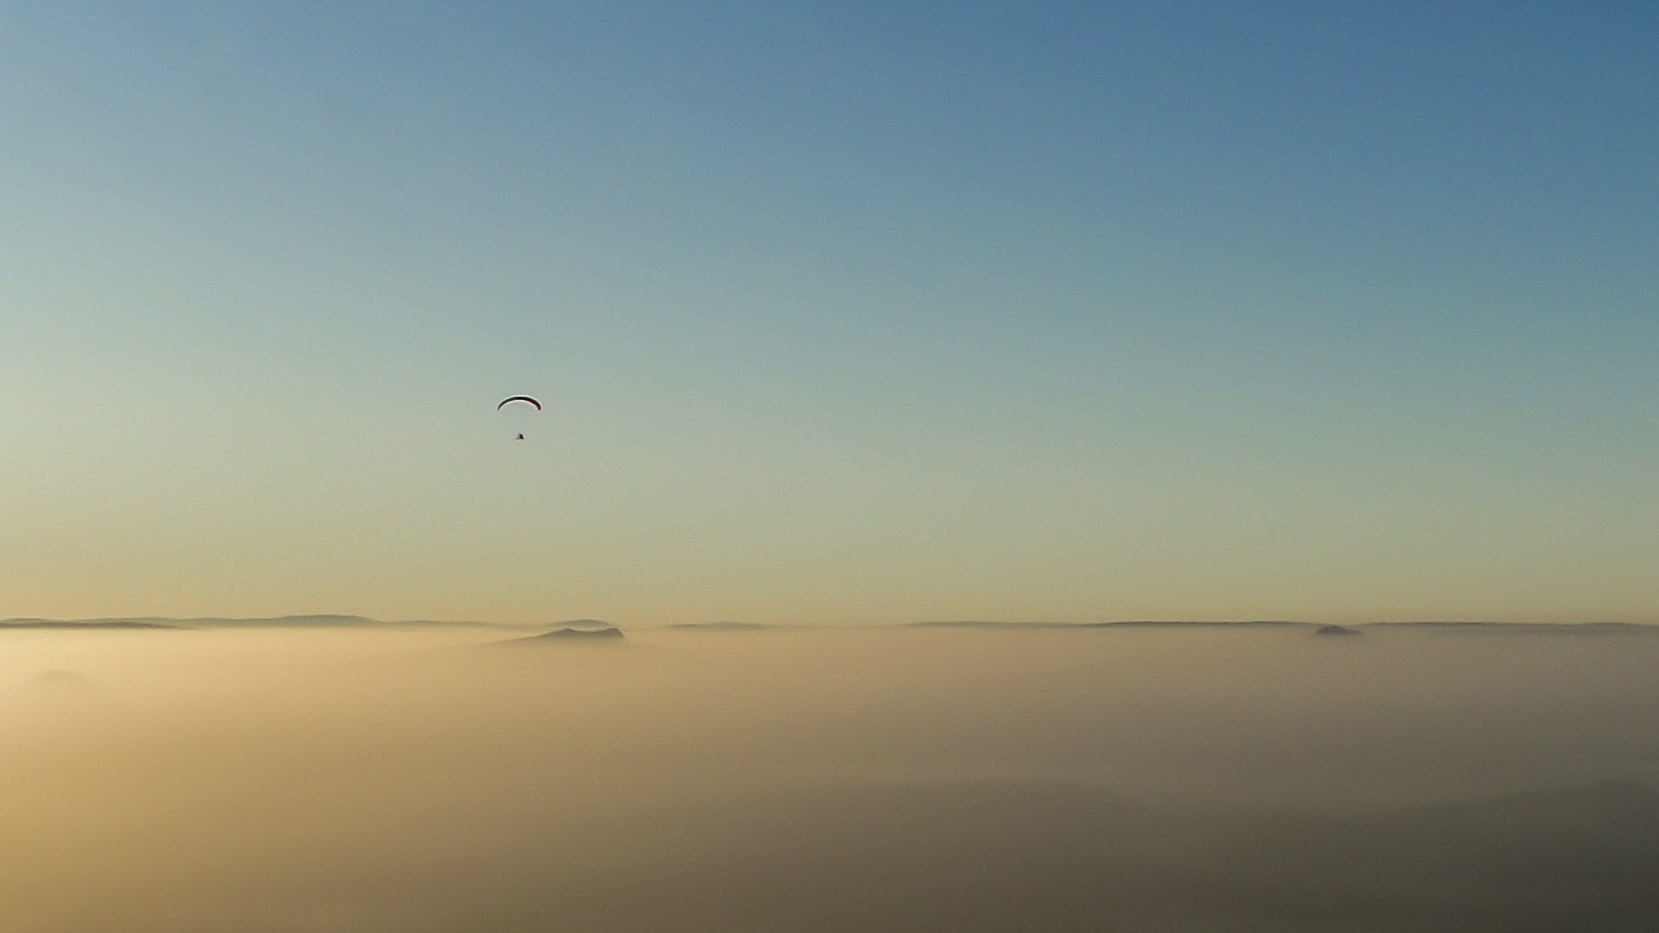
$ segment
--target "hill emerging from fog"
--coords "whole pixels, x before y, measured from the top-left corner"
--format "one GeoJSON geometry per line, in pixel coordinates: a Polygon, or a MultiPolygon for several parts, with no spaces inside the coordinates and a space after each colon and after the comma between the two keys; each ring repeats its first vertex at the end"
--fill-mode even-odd
{"type": "Polygon", "coordinates": [[[560,624],[552,630],[540,634],[512,640],[506,643],[520,645],[528,644],[535,645],[554,643],[564,644],[573,643],[619,643],[624,637],[622,630],[614,626],[599,620],[584,619],[560,624]]]}

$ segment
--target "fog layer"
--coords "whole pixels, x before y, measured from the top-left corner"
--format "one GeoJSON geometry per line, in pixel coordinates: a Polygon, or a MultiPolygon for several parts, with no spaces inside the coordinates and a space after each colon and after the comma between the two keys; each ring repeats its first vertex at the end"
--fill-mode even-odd
{"type": "Polygon", "coordinates": [[[1659,635],[1636,632],[1546,636],[1370,628],[1361,638],[1316,638],[1306,629],[986,630],[982,629],[631,630],[625,639],[519,640],[486,630],[6,631],[0,641],[0,933],[47,931],[712,931],[947,930],[1321,931],[1650,930],[1659,918],[1659,635]]]}

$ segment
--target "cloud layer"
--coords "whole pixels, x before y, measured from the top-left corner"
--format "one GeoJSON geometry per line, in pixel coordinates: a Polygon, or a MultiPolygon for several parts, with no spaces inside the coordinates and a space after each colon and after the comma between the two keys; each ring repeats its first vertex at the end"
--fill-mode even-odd
{"type": "Polygon", "coordinates": [[[509,637],[485,630],[9,631],[0,665],[1,780],[0,931],[243,931],[818,930],[1479,931],[1626,930],[1659,921],[1659,739],[1653,735],[1659,639],[1631,633],[1546,638],[1390,628],[1347,639],[1318,639],[1305,629],[928,630],[640,630],[606,644],[495,645],[509,637]]]}

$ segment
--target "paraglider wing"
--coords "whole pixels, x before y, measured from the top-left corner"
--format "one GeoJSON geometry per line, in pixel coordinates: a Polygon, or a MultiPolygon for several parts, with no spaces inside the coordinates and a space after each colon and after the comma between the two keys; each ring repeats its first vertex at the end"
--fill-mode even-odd
{"type": "Polygon", "coordinates": [[[509,423],[509,429],[516,434],[516,440],[521,441],[526,439],[525,431],[544,408],[537,399],[527,395],[517,395],[502,400],[497,406],[497,412],[507,411],[504,415],[497,415],[509,423]],[[511,404],[520,402],[524,403],[524,407],[511,404]],[[532,407],[538,415],[531,414],[532,407]]]}

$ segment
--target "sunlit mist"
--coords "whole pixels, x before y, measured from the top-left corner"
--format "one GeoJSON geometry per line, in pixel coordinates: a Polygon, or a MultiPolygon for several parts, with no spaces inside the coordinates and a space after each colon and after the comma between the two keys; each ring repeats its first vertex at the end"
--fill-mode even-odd
{"type": "Polygon", "coordinates": [[[490,629],[0,631],[1,929],[23,931],[485,931],[1157,929],[1474,930],[1614,929],[1659,919],[1651,885],[1659,876],[1659,732],[1659,637],[1641,629],[1607,633],[1366,627],[1358,637],[1326,638],[1307,627],[1074,629],[688,629],[627,631],[625,638],[555,640],[490,629]]]}

